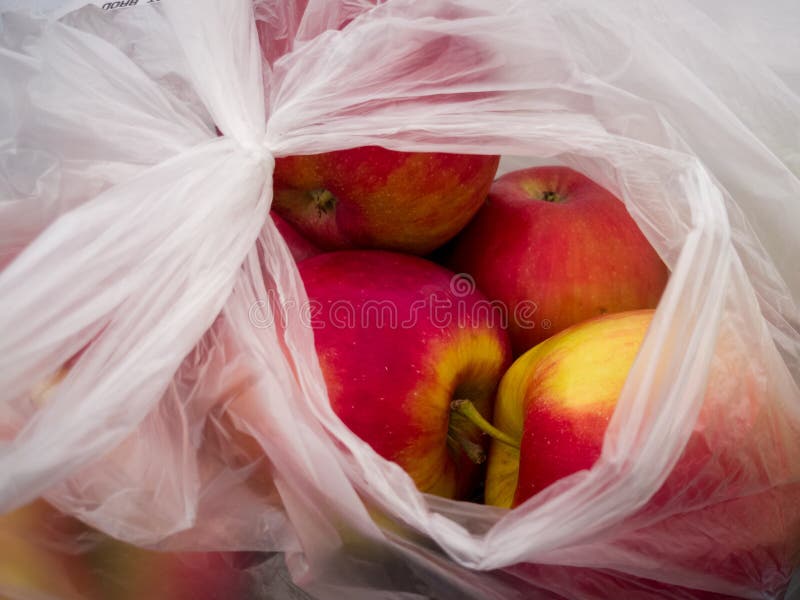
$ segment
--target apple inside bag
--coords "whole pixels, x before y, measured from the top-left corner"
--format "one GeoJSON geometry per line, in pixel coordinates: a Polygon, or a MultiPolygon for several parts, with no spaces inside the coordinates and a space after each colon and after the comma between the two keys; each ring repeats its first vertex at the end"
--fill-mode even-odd
{"type": "MultiPolygon", "coordinates": [[[[318,598],[705,597],[779,597],[800,557],[800,335],[798,331],[800,179],[796,155],[800,100],[773,74],[689,3],[626,2],[602,8],[584,0],[530,2],[461,0],[363,2],[166,0],[109,11],[90,5],[47,17],[5,13],[0,28],[0,270],[0,512],[6,513],[42,496],[59,509],[124,542],[175,551],[283,551],[289,573],[304,590],[318,598]],[[597,441],[598,458],[506,509],[423,494],[407,471],[355,434],[333,407],[343,402],[324,377],[332,361],[317,352],[310,299],[291,249],[269,215],[274,208],[272,178],[276,159],[379,146],[390,151],[502,156],[498,174],[539,165],[569,166],[616,195],[669,272],[668,281],[626,368],[597,441]]],[[[397,347],[407,373],[440,367],[397,347]]],[[[267,566],[248,568],[256,597],[267,566]]],[[[384,346],[364,360],[364,369],[394,352],[384,346]]],[[[392,285],[392,272],[381,272],[367,283],[392,285]]],[[[439,286],[458,297],[462,278],[439,286]]]]}

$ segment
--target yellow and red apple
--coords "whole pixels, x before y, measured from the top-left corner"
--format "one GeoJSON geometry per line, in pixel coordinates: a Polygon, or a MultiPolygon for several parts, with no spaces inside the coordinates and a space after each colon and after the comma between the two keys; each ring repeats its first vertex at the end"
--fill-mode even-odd
{"type": "MultiPolygon", "coordinates": [[[[721,333],[703,406],[689,440],[672,472],[650,500],[631,519],[643,523],[619,539],[628,549],[639,548],[651,560],[693,572],[700,572],[738,585],[781,588],[800,561],[800,491],[791,455],[798,448],[787,431],[776,431],[763,406],[764,381],[750,373],[747,355],[735,347],[735,334],[721,333]],[[675,539],[675,544],[662,544],[664,539],[675,539]]],[[[504,376],[498,388],[493,427],[483,428],[494,437],[489,454],[485,495],[487,504],[513,508],[564,477],[592,467],[601,456],[605,432],[628,374],[651,323],[654,310],[643,310],[606,315],[575,325],[537,345],[515,361],[504,376]]]]}
{"type": "Polygon", "coordinates": [[[0,517],[0,599],[54,598],[69,600],[118,600],[146,598],[150,600],[204,600],[245,597],[252,583],[244,569],[262,560],[263,555],[251,552],[158,552],[139,548],[113,539],[58,511],[41,499],[0,517]]]}
{"type": "Polygon", "coordinates": [[[65,600],[85,598],[91,587],[90,571],[75,545],[82,530],[78,522],[62,514],[41,499],[11,512],[0,516],[0,598],[57,598],[65,600]]]}
{"type": "Polygon", "coordinates": [[[94,573],[92,598],[123,600],[215,600],[225,598],[243,598],[252,593],[252,580],[246,571],[247,567],[260,561],[263,555],[251,552],[160,552],[140,548],[109,538],[103,538],[86,557],[94,573]]]}
{"type": "Polygon", "coordinates": [[[274,177],[274,210],[311,241],[322,249],[378,248],[423,255],[444,244],[466,225],[484,201],[498,166],[499,156],[399,152],[376,146],[367,146],[319,154],[276,158],[274,177]]]}
{"type": "Polygon", "coordinates": [[[519,357],[505,374],[499,386],[493,424],[511,440],[493,440],[489,454],[485,497],[488,504],[504,507],[516,506],[561,478],[592,466],[600,456],[606,428],[628,373],[651,321],[654,310],[643,310],[611,314],[576,325],[548,339],[519,357]]]}
{"type": "Polygon", "coordinates": [[[475,488],[485,441],[479,429],[458,413],[451,412],[451,401],[468,398],[484,417],[490,417],[497,384],[509,361],[510,353],[506,333],[492,322],[479,291],[459,288],[449,270],[423,259],[389,251],[337,251],[308,259],[298,265],[311,305],[316,347],[332,406],[344,423],[379,454],[404,468],[420,490],[447,497],[466,498],[475,488]]]}
{"type": "Polygon", "coordinates": [[[509,333],[515,355],[519,355],[548,337],[574,324],[602,314],[656,307],[666,283],[668,270],[617,197],[581,173],[566,167],[553,166],[524,169],[501,176],[492,186],[487,201],[469,225],[455,240],[447,264],[456,271],[469,273],[489,299],[505,303],[509,314],[509,333]]]}

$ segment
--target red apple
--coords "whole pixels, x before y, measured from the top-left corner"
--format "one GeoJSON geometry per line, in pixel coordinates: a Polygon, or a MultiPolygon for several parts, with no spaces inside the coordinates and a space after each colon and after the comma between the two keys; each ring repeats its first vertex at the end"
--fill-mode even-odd
{"type": "Polygon", "coordinates": [[[370,146],[313,155],[293,156],[276,159],[274,178],[275,192],[273,209],[322,249],[379,248],[423,255],[442,245],[463,228],[483,203],[497,169],[500,157],[492,156],[434,153],[406,153],[370,146]]]}
{"type": "MultiPolygon", "coordinates": [[[[796,481],[797,437],[790,420],[776,428],[775,406],[764,406],[765,383],[760,366],[754,365],[733,328],[722,328],[711,366],[705,399],[694,429],[675,467],[653,497],[629,520],[627,530],[616,542],[627,557],[638,551],[650,563],[685,573],[677,582],[688,581],[686,573],[757,589],[777,589],[785,584],[792,569],[800,565],[800,486],[796,481]]],[[[655,311],[643,310],[606,315],[575,325],[534,347],[514,362],[499,385],[492,429],[485,429],[495,437],[489,452],[485,497],[487,504],[513,508],[564,477],[593,466],[601,455],[605,432],[618,398],[655,311]]]]}
{"type": "Polygon", "coordinates": [[[470,224],[456,239],[448,265],[456,271],[469,273],[488,297],[504,303],[509,313],[509,332],[514,352],[518,355],[550,336],[576,323],[601,314],[655,307],[667,282],[668,270],[627,212],[623,203],[610,192],[580,173],[565,167],[536,167],[508,173],[493,184],[487,201],[470,224]]]}
{"type": "Polygon", "coordinates": [[[109,538],[105,538],[98,543],[87,557],[91,563],[95,576],[94,593],[97,600],[112,598],[116,600],[213,600],[224,598],[246,598],[251,591],[252,582],[244,569],[260,560],[260,554],[249,552],[159,552],[143,549],[109,538]]]}
{"type": "Polygon", "coordinates": [[[303,260],[321,253],[322,251],[315,245],[298,232],[294,227],[272,210],[270,215],[274,222],[277,229],[284,239],[292,255],[296,262],[303,260]]]}
{"type": "Polygon", "coordinates": [[[459,414],[450,412],[452,400],[470,399],[484,417],[491,414],[496,385],[508,363],[510,353],[505,332],[493,323],[482,294],[443,268],[424,259],[382,251],[342,251],[320,255],[298,264],[311,305],[316,347],[333,409],[347,426],[379,454],[404,468],[421,491],[448,497],[467,498],[476,484],[484,441],[479,430],[459,414]]]}
{"type": "Polygon", "coordinates": [[[63,515],[42,500],[38,500],[12,512],[0,516],[0,598],[36,598],[83,599],[90,586],[90,572],[75,546],[82,531],[78,522],[63,515]]]}
{"type": "MultiPolygon", "coordinates": [[[[617,542],[626,554],[636,550],[652,564],[660,565],[673,582],[692,584],[687,573],[713,587],[722,583],[761,593],[758,597],[771,598],[796,598],[783,595],[794,571],[800,570],[800,481],[706,505],[697,509],[673,514],[641,529],[629,533],[617,542]],[[673,543],[658,543],[666,539],[673,543]]],[[[728,478],[736,478],[736,472],[726,473],[728,478]]]]}
{"type": "Polygon", "coordinates": [[[577,471],[590,468],[600,456],[607,423],[613,413],[617,399],[652,318],[652,309],[608,315],[582,323],[555,335],[518,358],[504,376],[499,387],[493,422],[496,428],[507,436],[507,440],[492,442],[487,469],[486,503],[499,506],[513,507],[560,479],[577,471]]]}

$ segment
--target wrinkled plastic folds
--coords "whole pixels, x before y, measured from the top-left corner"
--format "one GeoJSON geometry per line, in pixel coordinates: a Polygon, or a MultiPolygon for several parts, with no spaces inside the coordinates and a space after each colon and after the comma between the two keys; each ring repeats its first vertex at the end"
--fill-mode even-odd
{"type": "Polygon", "coordinates": [[[319,598],[703,597],[704,593],[743,597],[779,597],[800,557],[800,271],[800,99],[783,80],[690,3],[565,1],[391,0],[375,5],[365,0],[166,0],[112,11],[89,6],[52,15],[4,14],[0,33],[0,513],[40,497],[108,534],[141,546],[188,550],[284,551],[293,580],[319,598]],[[402,470],[376,455],[338,420],[329,406],[310,331],[298,316],[304,289],[286,245],[268,217],[274,157],[372,144],[403,150],[502,154],[501,170],[554,162],[576,167],[618,194],[671,271],[671,278],[606,435],[602,458],[593,469],[566,478],[512,511],[422,496],[402,470]],[[701,446],[705,460],[683,481],[675,468],[701,446]],[[257,318],[266,306],[274,317],[267,327],[257,318]]]}

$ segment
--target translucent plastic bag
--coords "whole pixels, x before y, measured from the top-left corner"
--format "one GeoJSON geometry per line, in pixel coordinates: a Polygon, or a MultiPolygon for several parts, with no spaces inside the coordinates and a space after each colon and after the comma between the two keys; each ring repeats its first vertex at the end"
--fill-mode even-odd
{"type": "Polygon", "coordinates": [[[800,344],[798,329],[800,182],[800,101],[771,70],[748,58],[690,4],[623,1],[601,8],[586,2],[391,1],[375,6],[366,2],[165,0],[108,12],[92,6],[53,19],[7,14],[2,21],[0,158],[0,512],[40,496],[102,531],[139,545],[182,550],[261,550],[285,552],[292,578],[317,597],[585,598],[724,595],[773,598],[782,592],[800,551],[800,344]],[[305,294],[289,251],[268,216],[274,156],[320,152],[370,144],[401,150],[495,153],[503,155],[502,169],[553,161],[576,167],[617,193],[671,270],[670,281],[610,424],[601,459],[592,470],[568,477],[511,512],[422,495],[402,470],[376,455],[337,419],[328,403],[310,332],[297,315],[305,294]],[[687,448],[703,448],[704,461],[686,470],[687,448]],[[252,310],[266,304],[274,318],[264,327],[252,310]]]}

